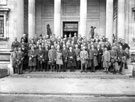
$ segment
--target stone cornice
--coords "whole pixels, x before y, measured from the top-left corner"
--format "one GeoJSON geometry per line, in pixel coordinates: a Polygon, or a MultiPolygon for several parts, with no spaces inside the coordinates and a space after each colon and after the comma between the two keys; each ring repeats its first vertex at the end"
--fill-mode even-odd
{"type": "Polygon", "coordinates": [[[0,12],[9,12],[11,10],[8,8],[0,8],[0,12]]]}

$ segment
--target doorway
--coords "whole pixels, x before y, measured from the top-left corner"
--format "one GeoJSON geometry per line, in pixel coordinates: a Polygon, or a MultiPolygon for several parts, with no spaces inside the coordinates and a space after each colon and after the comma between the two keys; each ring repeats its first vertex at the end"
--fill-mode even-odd
{"type": "Polygon", "coordinates": [[[66,35],[67,35],[68,38],[70,33],[73,38],[75,32],[78,37],[78,22],[63,22],[63,38],[65,34],[66,35]]]}

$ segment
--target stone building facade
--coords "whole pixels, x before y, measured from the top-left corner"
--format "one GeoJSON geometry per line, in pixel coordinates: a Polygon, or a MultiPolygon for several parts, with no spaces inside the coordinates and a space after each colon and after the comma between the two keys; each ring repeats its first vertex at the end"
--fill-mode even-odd
{"type": "Polygon", "coordinates": [[[63,34],[67,34],[76,32],[76,33],[81,35],[84,36],[89,37],[90,28],[91,26],[95,26],[96,28],[95,32],[99,37],[106,36],[112,43],[113,35],[113,34],[118,38],[126,39],[124,40],[131,45],[131,49],[134,49],[135,37],[135,0],[0,0],[0,50],[5,51],[10,48],[11,44],[11,43],[16,36],[19,40],[23,34],[24,33],[28,34],[29,39],[30,38],[38,36],[41,34],[46,36],[47,31],[46,27],[48,23],[49,24],[53,33],[57,36],[63,36],[63,34]]]}

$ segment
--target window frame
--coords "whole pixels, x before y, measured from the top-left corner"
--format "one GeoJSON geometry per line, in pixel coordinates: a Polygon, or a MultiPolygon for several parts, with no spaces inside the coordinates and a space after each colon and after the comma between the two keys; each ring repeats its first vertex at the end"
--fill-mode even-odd
{"type": "MultiPolygon", "coordinates": [[[[3,16],[3,22],[4,20],[3,25],[4,25],[3,27],[4,33],[3,31],[3,36],[0,36],[0,38],[4,37],[5,33],[5,17],[4,16],[6,15],[0,14],[0,16],[3,16]]],[[[0,33],[0,35],[1,35],[1,34],[0,33]]]]}
{"type": "Polygon", "coordinates": [[[4,36],[2,37],[0,37],[0,41],[7,40],[9,39],[9,30],[8,32],[9,28],[9,21],[8,21],[10,9],[8,8],[0,8],[0,16],[4,16],[4,36]]]}

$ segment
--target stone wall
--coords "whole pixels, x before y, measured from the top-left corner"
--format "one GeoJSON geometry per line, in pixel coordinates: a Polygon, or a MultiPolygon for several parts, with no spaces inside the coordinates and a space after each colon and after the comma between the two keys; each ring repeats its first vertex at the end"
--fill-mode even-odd
{"type": "MultiPolygon", "coordinates": [[[[10,10],[6,24],[6,36],[10,38],[9,39],[5,41],[0,41],[0,48],[3,49],[3,48],[6,49],[10,48],[11,44],[15,37],[17,37],[19,40],[23,33],[28,33],[28,4],[27,0],[24,0],[24,6],[23,4],[23,0],[7,0],[7,1],[8,2],[4,2],[4,5],[0,5],[0,8],[9,8],[10,10]]],[[[90,26],[92,25],[97,27],[96,31],[101,37],[101,35],[105,35],[106,23],[106,0],[88,0],[88,7],[87,26],[87,35],[88,35],[90,30],[90,26]]],[[[46,25],[49,24],[50,24],[53,33],[54,31],[54,0],[36,0],[35,8],[36,10],[36,34],[37,36],[41,34],[46,34],[46,25]]],[[[135,12],[132,11],[132,8],[135,7],[135,0],[125,0],[125,37],[126,42],[130,44],[131,48],[135,49],[135,33],[135,12]]],[[[63,21],[78,21],[79,24],[80,16],[79,14],[80,10],[80,0],[62,0],[62,4],[61,19],[61,34],[62,36],[63,26],[63,21]]],[[[117,22],[115,20],[114,22],[115,26],[117,22]]],[[[116,34],[117,32],[115,32],[117,29],[113,29],[116,34]]],[[[6,0],[2,0],[2,1],[6,1],[6,0]]]]}
{"type": "MultiPolygon", "coordinates": [[[[9,39],[5,41],[6,46],[5,44],[4,49],[9,49],[11,45],[11,43],[14,39],[16,36],[19,40],[20,38],[24,32],[23,25],[24,27],[23,22],[24,24],[23,18],[24,14],[22,13],[24,13],[23,9],[24,11],[23,6],[24,8],[23,1],[24,0],[7,0],[7,3],[4,5],[0,5],[0,8],[9,8],[10,10],[8,17],[7,15],[6,30],[6,37],[9,37],[9,39]]],[[[1,44],[1,40],[0,42],[1,44]]]]}
{"type": "MultiPolygon", "coordinates": [[[[50,24],[53,33],[54,31],[54,0],[36,0],[36,34],[37,36],[41,34],[45,35],[47,31],[46,30],[46,25],[49,24],[50,24]]],[[[100,35],[105,35],[105,25],[106,17],[105,19],[106,5],[106,0],[88,0],[88,9],[87,30],[87,34],[85,35],[88,35],[90,31],[90,26],[96,26],[97,28],[96,32],[100,35]]],[[[63,32],[63,21],[78,21],[79,24],[80,16],[80,0],[61,0],[62,3],[61,8],[62,6],[61,13],[61,36],[63,32]]]]}
{"type": "Polygon", "coordinates": [[[6,69],[0,69],[0,78],[2,78],[8,76],[8,70],[6,69]]]}
{"type": "Polygon", "coordinates": [[[47,31],[46,26],[48,24],[50,24],[52,32],[54,32],[54,0],[36,0],[36,36],[40,35],[41,34],[45,35],[47,31]]]}
{"type": "Polygon", "coordinates": [[[135,7],[135,0],[125,0],[125,38],[126,42],[130,44],[131,48],[131,49],[135,49],[135,12],[131,11],[133,10],[131,9],[135,7]]]}

